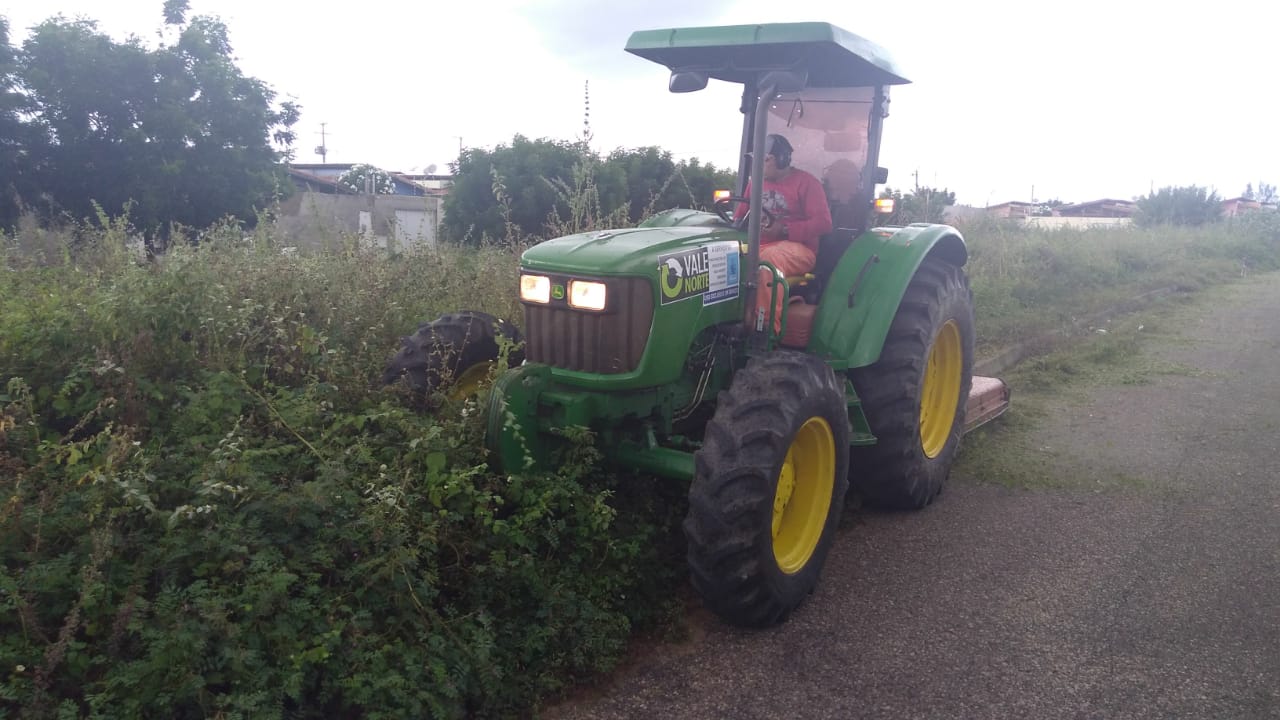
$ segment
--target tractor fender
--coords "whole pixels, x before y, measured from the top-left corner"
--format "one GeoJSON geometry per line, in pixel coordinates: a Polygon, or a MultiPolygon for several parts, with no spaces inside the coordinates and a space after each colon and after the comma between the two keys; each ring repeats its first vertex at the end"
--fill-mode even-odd
{"type": "Polygon", "coordinates": [[[924,259],[933,252],[957,266],[964,266],[969,255],[961,233],[950,225],[915,223],[904,227],[883,227],[870,229],[857,237],[838,262],[821,296],[809,346],[810,351],[825,356],[836,371],[870,365],[878,359],[898,307],[910,282],[924,259]]]}

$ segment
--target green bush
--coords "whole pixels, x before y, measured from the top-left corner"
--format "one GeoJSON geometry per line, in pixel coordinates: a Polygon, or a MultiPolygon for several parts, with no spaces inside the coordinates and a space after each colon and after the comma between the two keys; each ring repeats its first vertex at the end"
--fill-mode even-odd
{"type": "Polygon", "coordinates": [[[482,414],[471,400],[425,415],[377,380],[400,335],[431,316],[462,304],[511,316],[512,254],[502,249],[389,257],[354,250],[309,257],[282,255],[267,236],[241,241],[238,227],[216,228],[199,248],[178,248],[153,265],[138,265],[120,251],[122,227],[103,229],[59,262],[0,271],[0,669],[0,715],[28,717],[440,717],[525,715],[544,696],[613,665],[631,633],[670,614],[680,568],[674,518],[681,506],[650,486],[595,471],[590,445],[581,442],[555,475],[498,477],[487,471],[480,448],[482,414]]]}

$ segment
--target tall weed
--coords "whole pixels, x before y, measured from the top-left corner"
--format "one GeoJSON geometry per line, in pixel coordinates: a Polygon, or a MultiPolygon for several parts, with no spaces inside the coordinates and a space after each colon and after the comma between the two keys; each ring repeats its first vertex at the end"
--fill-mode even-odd
{"type": "Polygon", "coordinates": [[[1146,292],[1166,288],[1191,292],[1208,284],[1219,283],[1244,274],[1280,268],[1280,215],[1267,213],[1194,228],[1171,227],[1044,230],[987,219],[958,224],[971,250],[967,269],[975,297],[980,347],[986,352],[1032,335],[1068,328],[1075,321],[1146,292]]]}

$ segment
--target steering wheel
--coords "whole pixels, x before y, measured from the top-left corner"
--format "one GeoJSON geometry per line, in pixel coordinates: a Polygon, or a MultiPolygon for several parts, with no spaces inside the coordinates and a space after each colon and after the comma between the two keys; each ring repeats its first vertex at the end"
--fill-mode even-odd
{"type": "MultiPolygon", "coordinates": [[[[713,205],[713,209],[721,220],[732,227],[741,230],[746,228],[750,215],[750,210],[740,219],[735,221],[729,213],[728,209],[731,203],[740,203],[749,204],[749,198],[738,196],[731,196],[717,199],[713,205]]],[[[776,220],[768,210],[762,209],[762,228],[771,228],[776,220]]]]}

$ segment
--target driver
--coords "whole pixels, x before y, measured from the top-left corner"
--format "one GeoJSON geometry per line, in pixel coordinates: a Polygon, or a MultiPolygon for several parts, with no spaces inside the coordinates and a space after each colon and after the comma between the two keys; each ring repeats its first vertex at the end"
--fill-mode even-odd
{"type": "MultiPolygon", "coordinates": [[[[813,270],[819,246],[819,238],[832,230],[832,220],[824,189],[820,181],[810,173],[791,166],[793,148],[785,137],[779,134],[768,134],[765,140],[762,197],[762,207],[768,213],[761,218],[760,260],[769,262],[785,276],[797,276],[813,270]]],[[[761,268],[757,297],[758,313],[768,312],[770,271],[761,268]]],[[[781,324],[781,295],[776,304],[774,330],[779,332],[781,324]]],[[[748,210],[747,204],[740,204],[735,211],[735,220],[740,220],[748,210]]],[[[750,197],[751,187],[749,182],[745,193],[750,197]]]]}

